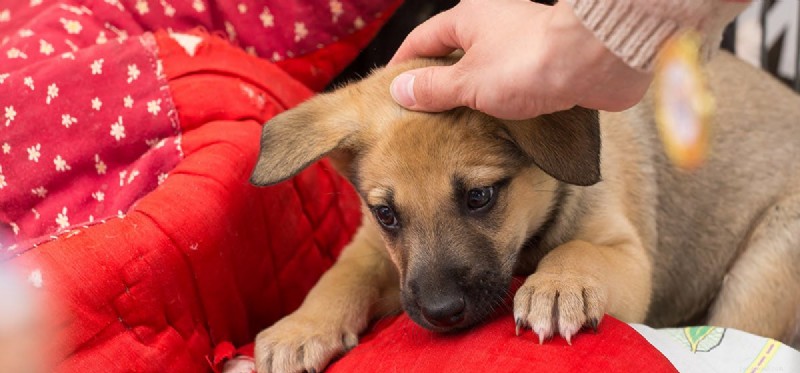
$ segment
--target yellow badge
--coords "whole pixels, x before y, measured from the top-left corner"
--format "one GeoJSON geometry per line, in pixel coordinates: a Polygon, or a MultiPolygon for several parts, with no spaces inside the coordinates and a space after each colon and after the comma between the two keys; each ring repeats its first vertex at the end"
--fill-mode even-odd
{"type": "Polygon", "coordinates": [[[687,31],[678,34],[667,41],[656,62],[654,80],[655,117],[659,133],[664,145],[666,153],[673,163],[679,167],[690,170],[699,167],[704,161],[708,152],[712,118],[714,111],[714,99],[708,87],[699,56],[700,37],[694,31],[687,31]]]}

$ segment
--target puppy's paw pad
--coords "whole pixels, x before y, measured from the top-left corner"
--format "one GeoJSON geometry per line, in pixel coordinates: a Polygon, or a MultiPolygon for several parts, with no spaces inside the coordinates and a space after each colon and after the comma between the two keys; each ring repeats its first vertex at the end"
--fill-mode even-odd
{"type": "Polygon", "coordinates": [[[589,326],[596,329],[597,324],[604,314],[606,306],[606,299],[604,289],[596,279],[586,275],[563,273],[558,274],[536,273],[528,278],[525,283],[517,292],[514,299],[514,312],[518,335],[520,329],[529,328],[539,336],[540,343],[558,333],[570,343],[574,335],[584,326],[589,326]]]}
{"type": "Polygon", "coordinates": [[[290,315],[263,331],[256,336],[255,360],[258,373],[313,372],[321,372],[333,358],[346,352],[358,345],[358,338],[356,334],[331,325],[332,323],[321,322],[297,315],[290,315]]]}

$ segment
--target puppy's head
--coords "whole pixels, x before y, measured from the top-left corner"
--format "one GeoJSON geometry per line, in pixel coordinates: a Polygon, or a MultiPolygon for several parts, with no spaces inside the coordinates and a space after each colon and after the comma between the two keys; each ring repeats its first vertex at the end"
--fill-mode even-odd
{"type": "Polygon", "coordinates": [[[485,318],[505,297],[517,257],[524,243],[542,226],[552,206],[558,184],[592,185],[600,179],[600,138],[597,112],[578,108],[525,121],[501,121],[472,110],[460,109],[434,114],[407,111],[394,103],[387,92],[391,79],[403,70],[443,61],[421,60],[397,68],[379,70],[367,79],[329,94],[321,95],[276,117],[264,126],[260,158],[250,180],[255,185],[273,184],[289,178],[320,157],[328,155],[342,174],[349,178],[372,213],[373,222],[380,226],[389,254],[400,272],[403,307],[419,325],[435,330],[443,331],[467,327],[485,318]]]}

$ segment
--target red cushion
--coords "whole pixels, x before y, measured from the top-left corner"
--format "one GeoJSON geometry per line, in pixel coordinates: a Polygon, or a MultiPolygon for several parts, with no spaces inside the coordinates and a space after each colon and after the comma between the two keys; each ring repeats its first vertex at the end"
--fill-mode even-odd
{"type": "Polygon", "coordinates": [[[597,333],[584,332],[577,335],[569,346],[563,338],[557,338],[540,345],[536,336],[528,330],[516,337],[513,319],[509,313],[478,327],[455,335],[444,335],[428,331],[413,323],[406,315],[380,322],[372,332],[361,340],[360,344],[343,358],[333,364],[326,373],[399,371],[410,373],[445,372],[599,372],[677,372],[664,356],[628,325],[608,316],[600,323],[597,333]]]}

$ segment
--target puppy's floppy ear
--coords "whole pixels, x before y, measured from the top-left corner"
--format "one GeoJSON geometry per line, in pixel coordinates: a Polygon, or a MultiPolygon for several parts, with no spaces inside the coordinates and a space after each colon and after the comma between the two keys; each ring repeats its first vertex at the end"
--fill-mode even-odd
{"type": "Polygon", "coordinates": [[[593,185],[601,180],[600,165],[600,156],[601,144],[598,111],[579,107],[575,107],[568,110],[540,116],[530,121],[521,121],[507,122],[506,128],[511,135],[513,142],[542,170],[556,179],[569,184],[584,186],[593,185]]]}
{"type": "Polygon", "coordinates": [[[345,109],[338,100],[336,92],[317,96],[288,111],[276,116],[265,124],[262,131],[260,156],[250,178],[251,183],[258,186],[272,185],[285,180],[295,175],[312,163],[336,148],[350,146],[358,128],[358,124],[351,110],[345,109]]]}

